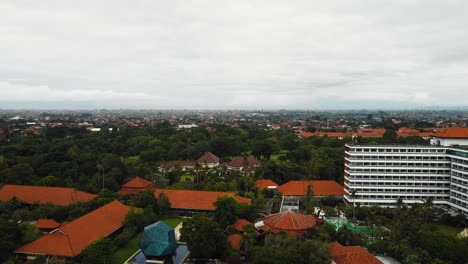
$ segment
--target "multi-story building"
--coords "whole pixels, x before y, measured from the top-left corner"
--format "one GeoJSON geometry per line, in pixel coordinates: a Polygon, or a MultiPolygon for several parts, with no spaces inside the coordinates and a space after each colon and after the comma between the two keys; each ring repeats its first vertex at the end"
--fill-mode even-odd
{"type": "Polygon", "coordinates": [[[396,202],[400,198],[407,204],[423,202],[429,198],[433,199],[434,204],[444,205],[468,215],[468,147],[463,145],[468,145],[468,128],[458,129],[448,129],[442,133],[436,134],[429,145],[345,145],[345,200],[366,206],[376,205],[394,207],[396,202]],[[455,141],[458,145],[453,145],[455,141]]]}

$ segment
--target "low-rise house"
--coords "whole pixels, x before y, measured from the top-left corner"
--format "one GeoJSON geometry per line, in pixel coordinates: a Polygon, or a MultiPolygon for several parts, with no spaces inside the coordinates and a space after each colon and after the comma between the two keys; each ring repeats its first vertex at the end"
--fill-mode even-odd
{"type": "Polygon", "coordinates": [[[236,170],[249,172],[254,171],[256,167],[260,166],[261,162],[253,156],[251,155],[247,157],[245,157],[239,156],[230,161],[225,163],[225,166],[230,170],[236,170]]]}
{"type": "Polygon", "coordinates": [[[165,173],[163,172],[167,172],[177,167],[178,167],[183,171],[185,171],[189,169],[194,169],[196,164],[196,161],[186,160],[184,161],[171,161],[163,163],[159,168],[159,171],[165,173]]]}
{"type": "Polygon", "coordinates": [[[216,208],[214,204],[218,198],[230,196],[237,200],[238,202],[243,203],[250,205],[252,201],[248,198],[237,195],[233,192],[220,192],[208,191],[186,190],[159,189],[155,191],[155,196],[157,200],[160,194],[162,193],[167,196],[170,203],[170,208],[176,213],[183,216],[190,216],[195,213],[200,212],[213,212],[216,208]]]}
{"type": "Polygon", "coordinates": [[[19,248],[15,252],[23,258],[28,260],[32,260],[39,256],[45,256],[48,263],[52,260],[56,263],[73,263],[77,261],[77,258],[85,248],[95,241],[102,237],[110,236],[120,230],[123,225],[126,216],[130,209],[130,207],[123,204],[118,201],[113,201],[71,222],[62,225],[50,233],[43,236],[19,248]]]}
{"type": "Polygon", "coordinates": [[[136,177],[131,180],[123,185],[121,189],[119,191],[120,194],[137,194],[141,192],[149,189],[154,191],[158,188],[157,187],[154,183],[148,180],[138,177],[136,177]]]}
{"type": "Polygon", "coordinates": [[[62,206],[66,206],[77,203],[82,203],[87,202],[95,198],[97,195],[84,192],[72,188],[56,187],[30,186],[23,185],[5,185],[0,191],[0,200],[7,201],[15,197],[17,199],[25,203],[30,204],[38,203],[41,204],[50,204],[62,206]]]}

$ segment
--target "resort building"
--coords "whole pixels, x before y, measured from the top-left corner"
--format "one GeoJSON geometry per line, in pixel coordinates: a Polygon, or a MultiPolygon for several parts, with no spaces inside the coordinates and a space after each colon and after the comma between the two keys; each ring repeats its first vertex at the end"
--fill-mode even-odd
{"type": "Polygon", "coordinates": [[[232,197],[240,203],[251,204],[251,199],[247,198],[237,195],[233,192],[221,192],[209,191],[187,190],[159,189],[155,191],[155,196],[157,200],[160,194],[162,193],[167,196],[169,201],[171,210],[176,213],[182,216],[192,216],[192,214],[200,212],[212,212],[216,210],[214,203],[221,197],[232,197]]]}
{"type": "Polygon", "coordinates": [[[392,207],[400,197],[404,203],[420,203],[432,197],[433,203],[448,207],[461,213],[468,214],[468,148],[459,145],[468,145],[468,128],[450,128],[434,135],[430,145],[345,145],[345,196],[346,201],[368,206],[375,205],[392,207]]]}
{"type": "Polygon", "coordinates": [[[289,235],[296,236],[307,235],[311,230],[319,228],[319,225],[324,221],[312,215],[306,215],[295,212],[288,210],[289,211],[281,212],[277,213],[266,216],[259,220],[254,224],[255,228],[260,231],[273,233],[276,234],[280,232],[284,232],[289,235]]]}
{"type": "Polygon", "coordinates": [[[33,260],[39,256],[46,256],[46,263],[75,263],[78,257],[85,248],[95,241],[102,237],[109,236],[121,229],[126,216],[131,208],[115,200],[71,222],[62,224],[61,226],[49,233],[19,248],[15,252],[27,260],[33,260]]]}
{"type": "Polygon", "coordinates": [[[0,190],[0,201],[7,201],[15,197],[17,199],[27,204],[32,204],[36,203],[43,204],[51,204],[61,206],[66,206],[77,203],[82,203],[87,202],[95,198],[97,195],[84,192],[72,188],[56,187],[30,186],[23,185],[5,185],[0,190]]]}

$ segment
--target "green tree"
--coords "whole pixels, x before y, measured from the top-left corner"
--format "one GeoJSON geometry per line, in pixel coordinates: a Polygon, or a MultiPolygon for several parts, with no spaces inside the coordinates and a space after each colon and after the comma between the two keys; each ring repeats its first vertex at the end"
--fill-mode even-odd
{"type": "Polygon", "coordinates": [[[104,264],[107,263],[111,263],[111,257],[114,250],[114,246],[110,238],[106,237],[102,237],[91,244],[82,251],[82,259],[81,263],[88,264],[96,264],[100,263],[104,264]]]}
{"type": "Polygon", "coordinates": [[[224,254],[227,247],[226,240],[223,230],[219,224],[206,214],[195,214],[192,218],[184,220],[182,229],[181,230],[181,240],[187,243],[188,248],[191,253],[192,258],[207,259],[220,258],[224,254]]]}
{"type": "Polygon", "coordinates": [[[225,197],[219,197],[215,203],[214,204],[216,208],[214,216],[214,218],[221,226],[226,227],[232,224],[237,220],[239,211],[239,204],[233,197],[227,196],[225,197]]]}

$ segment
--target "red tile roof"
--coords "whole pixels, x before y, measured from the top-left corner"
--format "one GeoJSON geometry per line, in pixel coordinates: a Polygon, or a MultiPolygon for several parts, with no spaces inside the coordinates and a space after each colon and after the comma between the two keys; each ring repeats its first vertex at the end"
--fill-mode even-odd
{"type": "Polygon", "coordinates": [[[214,204],[219,197],[223,197],[230,196],[234,198],[239,202],[251,205],[251,200],[237,195],[233,192],[220,192],[206,191],[184,190],[159,189],[155,191],[155,197],[158,198],[160,193],[164,193],[168,198],[171,205],[171,208],[176,209],[206,210],[210,210],[212,211],[216,209],[214,204]]]}
{"type": "Polygon", "coordinates": [[[80,254],[83,249],[99,238],[110,235],[122,227],[125,218],[130,208],[118,201],[113,201],[71,222],[62,225],[60,228],[53,232],[43,236],[36,240],[23,246],[14,252],[25,254],[36,254],[58,256],[74,257],[80,254]]]}
{"type": "Polygon", "coordinates": [[[435,137],[444,138],[468,138],[468,128],[460,127],[456,127],[458,128],[448,128],[444,130],[434,134],[435,137]]]}
{"type": "Polygon", "coordinates": [[[278,184],[273,181],[269,179],[260,179],[255,182],[256,189],[270,189],[278,187],[278,184]]]}
{"type": "Polygon", "coordinates": [[[155,190],[157,189],[156,185],[152,182],[145,179],[138,177],[136,177],[131,180],[122,186],[122,187],[119,191],[119,193],[124,194],[136,194],[148,189],[155,190]]]}
{"type": "Polygon", "coordinates": [[[238,234],[232,234],[227,237],[227,241],[232,248],[238,251],[240,250],[242,243],[242,237],[238,234]]]}
{"type": "MultiPolygon", "coordinates": [[[[236,157],[232,160],[231,161],[226,163],[227,166],[239,168],[244,167],[244,157],[239,156],[237,157],[236,157]]],[[[261,164],[261,161],[260,161],[253,156],[251,155],[247,157],[247,166],[257,166],[261,164]]]]}
{"type": "Polygon", "coordinates": [[[379,129],[373,129],[370,131],[359,131],[353,135],[363,137],[381,137],[385,134],[386,130],[387,129],[381,128],[379,129]]]}
{"type": "Polygon", "coordinates": [[[291,235],[298,235],[307,234],[308,230],[316,227],[317,221],[315,216],[311,215],[305,215],[288,210],[289,211],[280,212],[275,214],[269,215],[263,218],[259,222],[255,223],[256,227],[262,230],[271,232],[276,234],[283,231],[291,235]]]}
{"type": "Polygon", "coordinates": [[[5,201],[12,199],[14,197],[24,202],[29,204],[38,203],[44,204],[49,203],[56,205],[65,206],[76,203],[86,202],[96,197],[97,195],[79,191],[73,188],[53,187],[32,186],[18,185],[5,185],[0,191],[0,200],[5,201]]]}
{"type": "Polygon", "coordinates": [[[35,222],[34,226],[37,228],[42,229],[54,229],[60,226],[61,224],[52,219],[39,219],[35,222]]]}
{"type": "Polygon", "coordinates": [[[205,152],[201,157],[197,159],[198,164],[199,163],[203,163],[214,164],[219,163],[220,158],[213,154],[214,153],[209,152],[205,152]]]}
{"type": "Polygon", "coordinates": [[[243,228],[247,225],[253,225],[253,223],[247,220],[243,219],[239,219],[232,225],[230,226],[235,229],[235,230],[239,232],[243,232],[243,228]]]}
{"type": "Polygon", "coordinates": [[[363,248],[359,246],[351,246],[343,247],[340,243],[336,242],[329,243],[329,247],[333,261],[337,264],[383,264],[383,263],[363,248]]]}
{"type": "Polygon", "coordinates": [[[341,196],[345,194],[343,186],[339,184],[335,181],[329,180],[314,180],[312,181],[290,181],[278,187],[278,189],[283,195],[288,196],[306,196],[308,186],[311,185],[312,189],[313,195],[318,196],[324,196],[328,195],[337,196],[341,196]]]}

